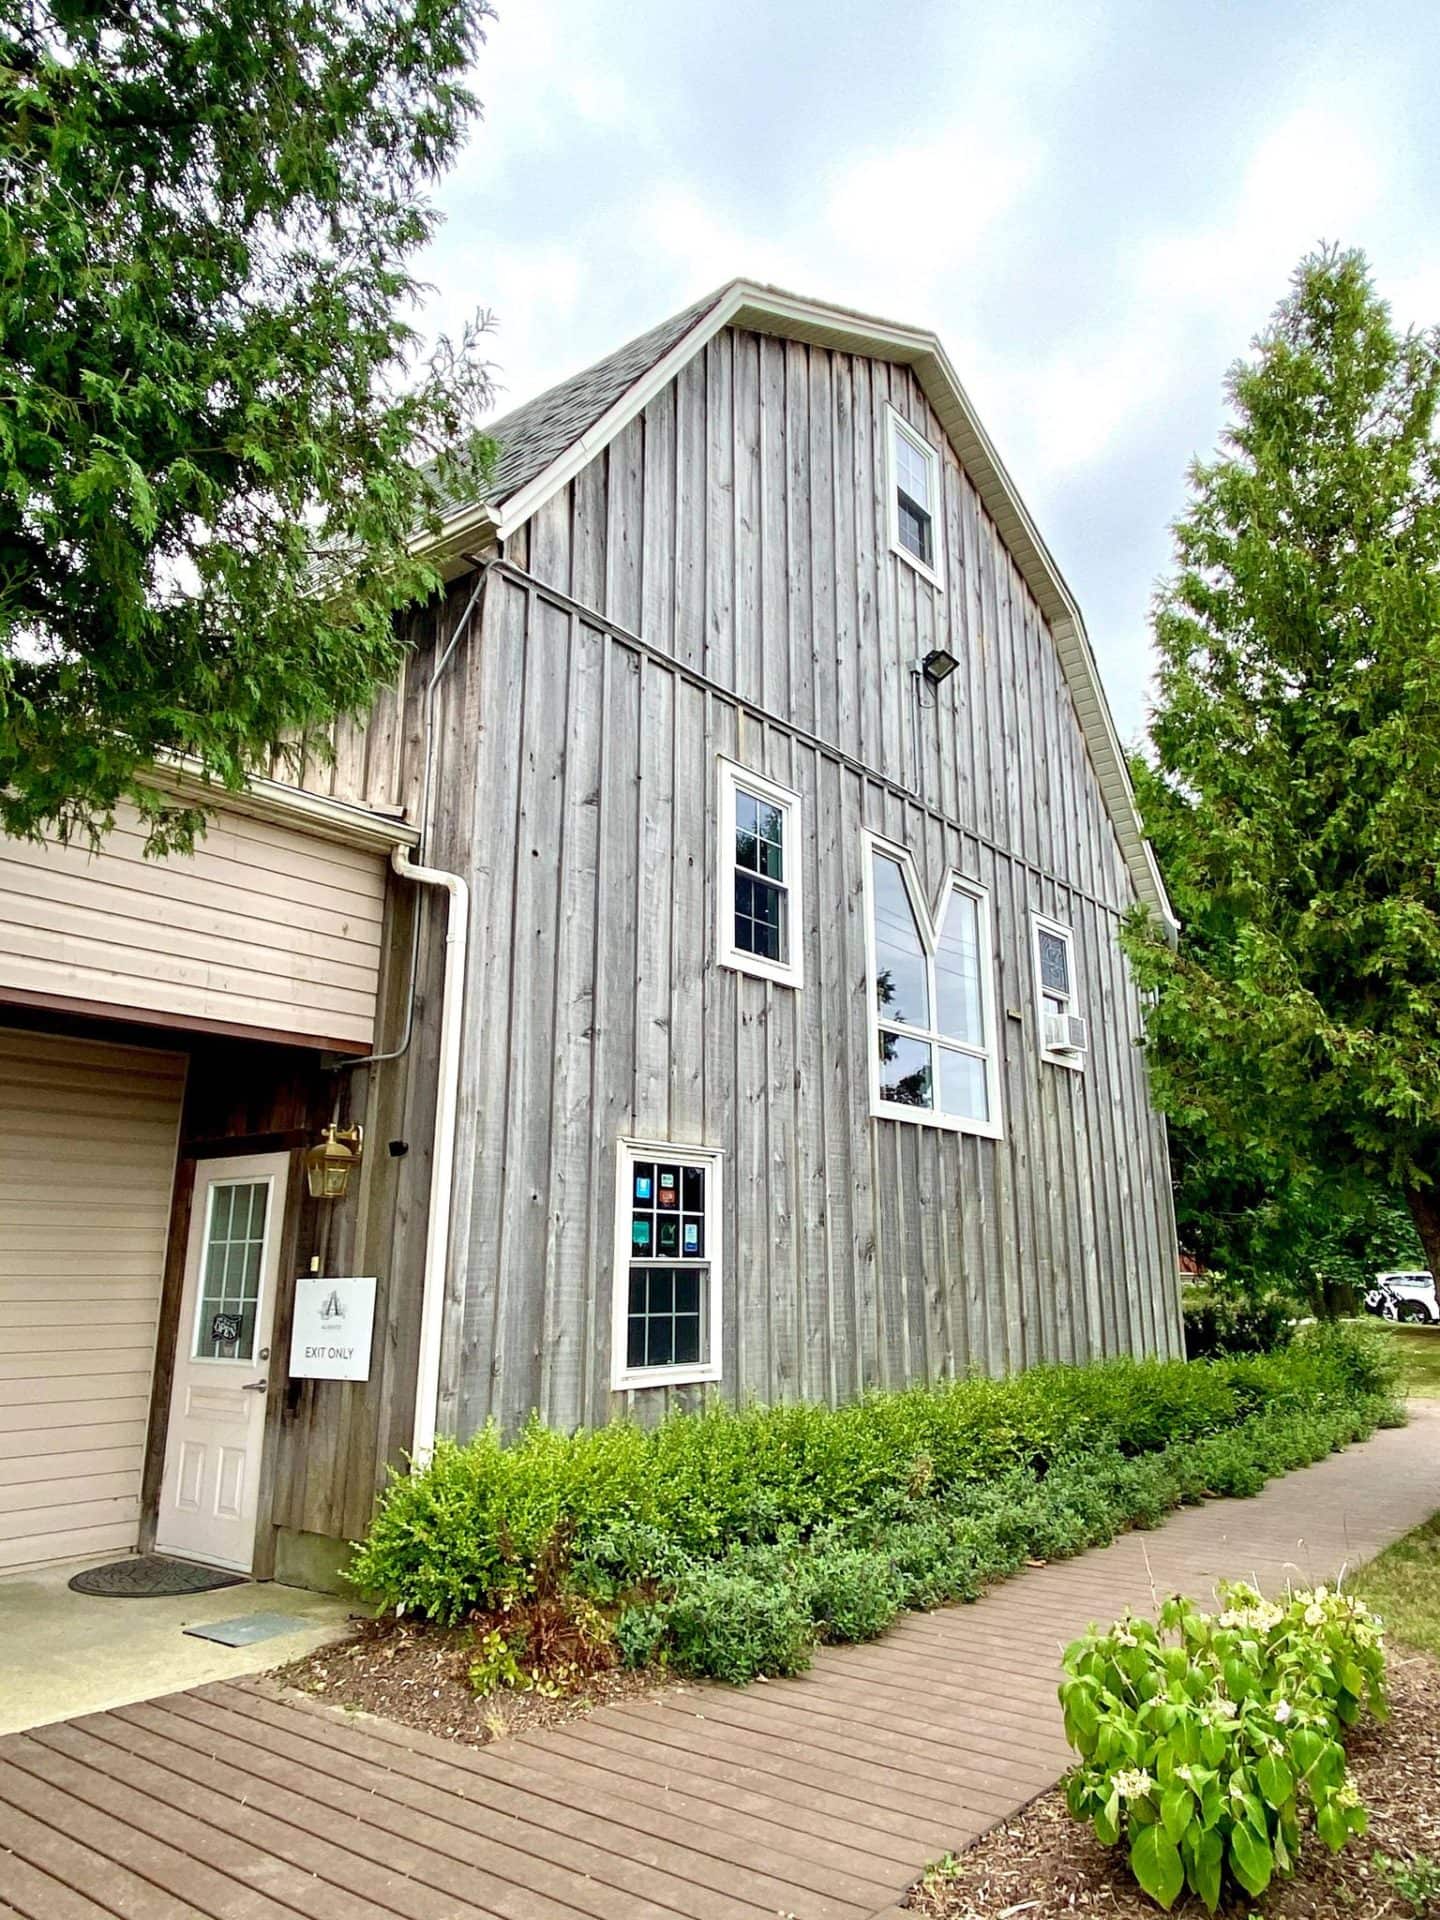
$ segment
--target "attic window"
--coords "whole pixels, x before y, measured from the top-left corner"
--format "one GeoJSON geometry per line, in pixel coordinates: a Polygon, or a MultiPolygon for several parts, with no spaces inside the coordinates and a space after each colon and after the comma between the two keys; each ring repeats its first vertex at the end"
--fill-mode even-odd
{"type": "Polygon", "coordinates": [[[939,522],[942,502],[940,463],[936,449],[892,408],[887,407],[890,522],[890,548],[935,586],[944,589],[939,522]]]}

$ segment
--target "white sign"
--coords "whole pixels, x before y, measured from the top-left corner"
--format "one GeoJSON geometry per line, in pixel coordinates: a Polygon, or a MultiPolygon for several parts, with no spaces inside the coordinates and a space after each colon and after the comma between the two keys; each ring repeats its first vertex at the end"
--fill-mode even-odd
{"type": "Polygon", "coordinates": [[[376,1286],[375,1277],[330,1278],[303,1274],[296,1279],[289,1371],[291,1377],[363,1381],[369,1379],[376,1286]]]}

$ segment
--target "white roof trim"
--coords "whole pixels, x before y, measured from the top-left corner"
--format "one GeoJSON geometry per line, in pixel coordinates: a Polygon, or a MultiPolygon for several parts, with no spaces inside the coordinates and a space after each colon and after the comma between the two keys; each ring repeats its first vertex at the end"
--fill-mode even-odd
{"type": "Polygon", "coordinates": [[[256,775],[242,789],[234,790],[200,776],[198,759],[164,756],[154,767],[136,774],[140,782],[189,804],[293,827],[319,838],[384,855],[394,847],[418,845],[419,831],[400,817],[256,775]]]}
{"type": "Polygon", "coordinates": [[[1156,912],[1172,942],[1179,930],[1151,845],[1145,837],[1129,773],[1079,608],[936,335],[873,318],[739,279],[723,289],[708,312],[541,474],[509,497],[495,503],[474,502],[447,518],[431,547],[432,552],[453,554],[477,532],[506,539],[606,446],[721,329],[734,326],[911,366],[1050,626],[1092,760],[1138,898],[1156,912]]]}

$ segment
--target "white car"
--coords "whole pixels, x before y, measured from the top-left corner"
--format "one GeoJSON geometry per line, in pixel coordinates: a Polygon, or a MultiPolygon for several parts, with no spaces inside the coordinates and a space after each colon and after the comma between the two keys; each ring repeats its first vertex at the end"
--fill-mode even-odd
{"type": "Polygon", "coordinates": [[[1433,1277],[1425,1270],[1379,1272],[1375,1277],[1376,1286],[1389,1301],[1380,1308],[1385,1317],[1402,1321],[1440,1323],[1440,1302],[1433,1277]]]}

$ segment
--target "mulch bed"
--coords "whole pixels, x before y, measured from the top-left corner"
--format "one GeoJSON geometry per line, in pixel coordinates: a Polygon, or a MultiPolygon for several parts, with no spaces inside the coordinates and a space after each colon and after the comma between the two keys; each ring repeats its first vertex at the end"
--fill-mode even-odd
{"type": "Polygon", "coordinates": [[[271,1677],[329,1705],[376,1715],[443,1738],[480,1746],[506,1734],[561,1724],[606,1704],[677,1689],[675,1683],[619,1668],[590,1675],[575,1690],[553,1698],[534,1692],[497,1691],[477,1697],[467,1678],[475,1652],[473,1632],[402,1621],[358,1621],[356,1638],[325,1648],[278,1671],[271,1677]]]}
{"type": "MultiPolygon", "coordinates": [[[[1369,1832],[1335,1857],[1312,1834],[1307,1839],[1298,1875],[1271,1888],[1261,1902],[1246,1900],[1232,1911],[1237,1916],[1260,1911],[1270,1920],[1409,1920],[1417,1913],[1372,1862],[1375,1854],[1440,1861],[1440,1663],[1392,1650],[1389,1663],[1391,1717],[1383,1727],[1368,1722],[1348,1742],[1349,1762],[1370,1817],[1369,1832]]],[[[1155,1920],[1160,1910],[1135,1886],[1122,1852],[1103,1849],[1091,1830],[1070,1818],[1060,1792],[1051,1792],[958,1857],[954,1872],[933,1873],[911,1890],[906,1905],[929,1920],[1061,1920],[1061,1916],[1105,1916],[1107,1920],[1155,1920]]],[[[1203,1920],[1205,1908],[1188,1895],[1171,1912],[1188,1920],[1203,1920]]]]}

